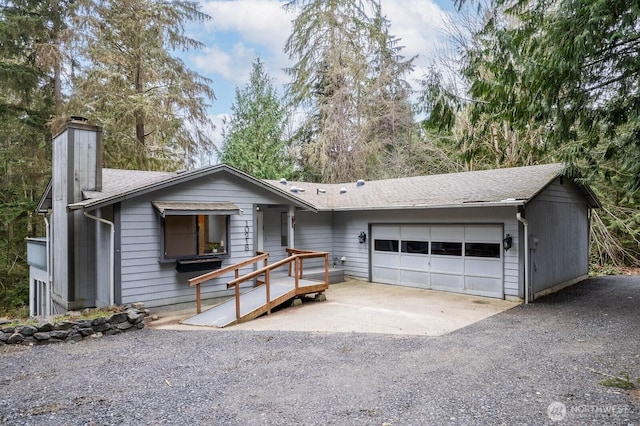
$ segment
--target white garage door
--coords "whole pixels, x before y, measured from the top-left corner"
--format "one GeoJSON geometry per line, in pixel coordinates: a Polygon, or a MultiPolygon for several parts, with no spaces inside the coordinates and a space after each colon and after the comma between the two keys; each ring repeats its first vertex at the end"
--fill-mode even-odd
{"type": "Polygon", "coordinates": [[[457,292],[478,295],[503,298],[503,272],[502,225],[429,225],[413,224],[393,225],[381,224],[372,226],[372,281],[377,282],[457,292]]]}

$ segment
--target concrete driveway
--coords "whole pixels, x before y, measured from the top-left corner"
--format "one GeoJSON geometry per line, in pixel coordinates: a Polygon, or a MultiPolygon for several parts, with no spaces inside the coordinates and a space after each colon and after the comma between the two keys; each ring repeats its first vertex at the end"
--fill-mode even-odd
{"type": "Polygon", "coordinates": [[[224,329],[183,325],[179,322],[195,315],[195,307],[177,311],[164,311],[152,312],[160,318],[149,323],[150,328],[161,329],[194,330],[267,330],[321,332],[348,332],[411,335],[439,336],[461,328],[511,308],[520,303],[496,299],[413,288],[371,283],[355,279],[350,279],[342,283],[331,285],[326,292],[326,301],[318,302],[306,298],[302,304],[284,308],[254,320],[228,327],[224,329]]]}

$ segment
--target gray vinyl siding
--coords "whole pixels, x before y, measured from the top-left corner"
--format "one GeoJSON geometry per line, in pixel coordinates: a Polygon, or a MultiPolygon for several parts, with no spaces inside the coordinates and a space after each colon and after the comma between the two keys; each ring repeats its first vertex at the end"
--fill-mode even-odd
{"type": "MultiPolygon", "coordinates": [[[[175,270],[176,262],[160,262],[161,238],[161,228],[159,215],[152,206],[151,201],[165,201],[232,202],[243,211],[242,215],[231,215],[230,226],[229,255],[222,256],[224,266],[245,260],[255,255],[253,240],[255,220],[254,213],[256,204],[282,204],[283,200],[275,195],[247,183],[227,173],[219,173],[211,177],[207,177],[193,181],[127,201],[122,202],[120,215],[121,221],[121,281],[122,303],[144,301],[148,307],[195,301],[195,289],[188,286],[187,280],[203,272],[179,273],[175,270]],[[247,242],[245,230],[249,230],[248,250],[244,250],[247,242]]],[[[227,290],[226,285],[233,277],[232,273],[227,276],[212,281],[202,286],[202,298],[218,297],[231,294],[233,290],[227,290]]],[[[241,272],[250,272],[254,267],[247,267],[241,272]]]]}
{"type": "MultiPolygon", "coordinates": [[[[320,212],[316,213],[310,211],[296,210],[295,215],[296,220],[295,233],[295,248],[306,250],[327,251],[331,253],[333,249],[332,220],[332,212],[320,212]]],[[[282,246],[281,241],[281,232],[280,215],[287,212],[289,208],[283,207],[278,208],[264,208],[264,250],[269,253],[269,261],[274,262],[282,259],[286,257],[286,246],[282,246]]],[[[305,267],[315,267],[324,265],[322,261],[318,260],[310,260],[305,262],[305,267]]]]}
{"type": "MultiPolygon", "coordinates": [[[[296,218],[295,243],[295,248],[299,249],[321,251],[329,252],[329,267],[333,265],[334,259],[337,255],[334,251],[332,224],[332,213],[328,212],[320,212],[316,213],[308,211],[296,211],[296,218]]],[[[324,260],[321,259],[305,260],[305,267],[324,267],[324,260]]],[[[339,260],[336,265],[340,266],[339,260]]]]}
{"type": "Polygon", "coordinates": [[[522,277],[519,266],[519,244],[518,225],[515,207],[506,206],[496,207],[413,210],[386,210],[368,211],[336,212],[333,219],[334,247],[334,254],[339,257],[345,256],[347,260],[344,264],[345,274],[369,280],[370,276],[369,254],[371,245],[370,233],[372,224],[392,223],[394,224],[407,223],[442,224],[502,224],[505,232],[510,234],[513,239],[513,247],[504,253],[504,295],[511,297],[522,297],[522,277]],[[367,235],[367,244],[360,244],[357,237],[363,230],[367,235]]]}
{"type": "Polygon", "coordinates": [[[585,199],[572,182],[566,179],[558,178],[525,207],[525,215],[529,223],[529,233],[532,239],[537,238],[537,248],[530,247],[531,257],[531,284],[534,294],[551,287],[559,285],[588,275],[589,251],[589,225],[588,206],[585,199]]]}

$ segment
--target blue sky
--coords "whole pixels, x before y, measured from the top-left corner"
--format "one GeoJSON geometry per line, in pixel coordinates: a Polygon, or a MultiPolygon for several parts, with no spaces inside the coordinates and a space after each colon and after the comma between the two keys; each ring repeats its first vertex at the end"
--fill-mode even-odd
{"type": "MultiPolygon", "coordinates": [[[[285,2],[278,0],[202,0],[200,9],[212,17],[210,22],[189,28],[190,35],[207,45],[205,49],[187,52],[183,57],[189,66],[198,73],[212,79],[217,98],[209,110],[211,117],[217,122],[230,111],[236,88],[247,84],[252,62],[257,56],[261,58],[269,75],[273,80],[275,86],[280,89],[289,80],[282,68],[293,65],[282,51],[286,40],[290,34],[295,13],[285,11],[282,6],[285,2]]],[[[391,22],[391,34],[402,39],[404,57],[419,55],[415,63],[416,69],[408,81],[420,78],[429,66],[437,51],[444,46],[442,30],[447,13],[453,10],[452,0],[381,0],[383,12],[391,22]]]]}

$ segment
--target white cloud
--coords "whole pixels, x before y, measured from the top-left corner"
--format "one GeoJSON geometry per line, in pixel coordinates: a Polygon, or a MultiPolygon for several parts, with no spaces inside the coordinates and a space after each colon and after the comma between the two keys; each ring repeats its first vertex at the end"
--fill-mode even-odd
{"type": "Polygon", "coordinates": [[[247,82],[250,71],[252,62],[258,54],[256,49],[241,42],[238,42],[233,45],[230,51],[225,50],[218,45],[215,45],[202,49],[199,54],[192,56],[192,61],[200,71],[206,74],[213,73],[233,82],[236,85],[241,85],[247,82]]]}
{"type": "Polygon", "coordinates": [[[406,46],[406,54],[411,55],[430,53],[440,41],[442,27],[447,15],[441,8],[432,1],[428,0],[414,0],[410,2],[406,2],[401,0],[388,0],[383,2],[383,12],[391,22],[391,33],[402,39],[402,44],[406,46]]]}
{"type": "Polygon", "coordinates": [[[293,15],[285,11],[282,7],[283,3],[277,0],[237,0],[233,1],[210,1],[203,3],[203,11],[214,18],[208,25],[215,31],[237,32],[247,41],[267,48],[272,51],[281,51],[284,43],[290,32],[293,15]]]}

